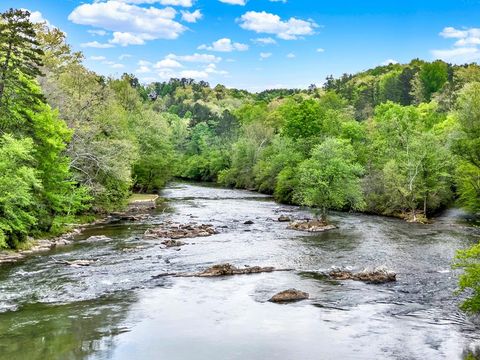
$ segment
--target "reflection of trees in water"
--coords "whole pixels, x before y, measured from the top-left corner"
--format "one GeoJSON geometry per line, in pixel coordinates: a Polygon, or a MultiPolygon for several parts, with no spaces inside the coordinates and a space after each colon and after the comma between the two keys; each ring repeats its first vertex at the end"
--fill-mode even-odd
{"type": "Polygon", "coordinates": [[[476,345],[478,346],[470,347],[467,349],[465,349],[462,355],[462,359],[465,360],[480,360],[480,345],[476,345]]]}
{"type": "Polygon", "coordinates": [[[126,318],[129,306],[135,301],[135,295],[131,293],[124,293],[104,298],[62,305],[53,305],[37,304],[29,305],[17,311],[0,314],[0,357],[11,360],[22,359],[37,360],[52,359],[84,359],[95,353],[102,352],[107,359],[113,350],[115,336],[127,330],[120,325],[126,318]]]}

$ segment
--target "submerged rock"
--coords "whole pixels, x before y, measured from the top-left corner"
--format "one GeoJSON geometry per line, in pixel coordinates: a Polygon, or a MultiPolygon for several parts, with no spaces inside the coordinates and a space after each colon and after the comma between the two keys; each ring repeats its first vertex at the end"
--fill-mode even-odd
{"type": "Polygon", "coordinates": [[[303,220],[301,221],[295,221],[290,223],[287,228],[289,229],[302,231],[315,232],[322,232],[335,229],[337,228],[336,226],[331,224],[327,224],[321,221],[317,220],[303,220]]]}
{"type": "Polygon", "coordinates": [[[74,260],[72,261],[64,261],[63,263],[70,266],[75,267],[84,267],[89,266],[96,261],[92,260],[74,260]]]}
{"type": "Polygon", "coordinates": [[[84,241],[87,242],[93,242],[108,241],[112,240],[112,239],[108,237],[103,235],[98,235],[100,236],[91,236],[84,241]]]}
{"type": "Polygon", "coordinates": [[[269,299],[270,302],[279,303],[294,302],[304,300],[309,298],[309,294],[296,289],[289,289],[278,293],[269,299]]]}
{"type": "Polygon", "coordinates": [[[213,235],[217,233],[213,225],[207,224],[201,224],[199,225],[195,223],[186,224],[182,224],[170,223],[167,222],[156,228],[148,229],[144,234],[144,238],[156,238],[179,239],[186,238],[205,237],[213,235]]]}
{"type": "Polygon", "coordinates": [[[166,246],[167,248],[174,247],[180,247],[185,245],[185,243],[181,241],[173,239],[168,239],[170,240],[166,240],[162,241],[162,244],[166,246]]]}
{"type": "Polygon", "coordinates": [[[281,215],[280,217],[279,215],[278,221],[281,222],[290,222],[291,220],[291,218],[285,215],[281,215]]]}
{"type": "Polygon", "coordinates": [[[330,278],[336,280],[351,280],[362,281],[368,283],[379,284],[396,281],[396,273],[383,267],[377,267],[379,268],[369,269],[367,268],[359,272],[353,272],[349,270],[334,269],[327,273],[330,278]]]}

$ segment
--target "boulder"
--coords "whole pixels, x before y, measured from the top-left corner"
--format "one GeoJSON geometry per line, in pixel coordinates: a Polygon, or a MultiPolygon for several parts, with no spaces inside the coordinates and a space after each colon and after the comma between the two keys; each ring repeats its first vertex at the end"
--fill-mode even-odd
{"type": "Polygon", "coordinates": [[[283,291],[276,294],[268,300],[271,302],[277,303],[281,303],[294,302],[304,300],[309,298],[309,294],[296,289],[290,289],[283,291]]]}
{"type": "Polygon", "coordinates": [[[166,246],[167,248],[174,247],[180,247],[185,245],[185,243],[181,241],[173,239],[170,239],[162,241],[162,244],[166,246]]]}
{"type": "Polygon", "coordinates": [[[353,272],[349,270],[334,269],[327,273],[327,276],[335,280],[353,280],[360,281],[368,283],[377,284],[392,282],[396,281],[396,273],[383,267],[379,267],[372,269],[367,268],[359,272],[353,272]]]}
{"type": "Polygon", "coordinates": [[[285,215],[281,215],[280,217],[279,215],[278,221],[281,222],[290,222],[291,220],[291,218],[285,215]]]}
{"type": "Polygon", "coordinates": [[[213,226],[209,224],[201,224],[199,225],[195,223],[185,224],[179,224],[167,222],[156,228],[148,229],[144,234],[144,238],[154,238],[175,239],[190,238],[201,237],[205,237],[217,234],[217,232],[213,226]]]}
{"type": "Polygon", "coordinates": [[[246,225],[252,225],[255,223],[251,220],[248,220],[243,223],[246,225]]]}
{"type": "Polygon", "coordinates": [[[287,228],[289,229],[302,231],[315,232],[322,232],[335,229],[337,228],[336,226],[331,224],[327,224],[319,220],[304,220],[300,221],[295,221],[290,223],[287,228]]]}
{"type": "Polygon", "coordinates": [[[249,274],[267,272],[271,272],[275,270],[273,267],[262,267],[256,266],[252,267],[238,268],[233,265],[228,263],[224,264],[215,265],[197,274],[197,276],[202,277],[210,277],[227,276],[245,274],[249,274]]]}

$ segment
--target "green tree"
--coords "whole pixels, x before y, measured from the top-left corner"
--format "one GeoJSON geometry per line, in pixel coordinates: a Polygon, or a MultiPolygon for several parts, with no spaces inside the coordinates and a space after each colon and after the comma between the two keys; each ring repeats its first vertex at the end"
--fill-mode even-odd
{"type": "Polygon", "coordinates": [[[341,139],[331,138],[327,138],[322,144],[318,145],[313,149],[311,158],[301,163],[298,172],[299,181],[295,196],[300,204],[319,208],[322,222],[327,222],[327,212],[332,209],[341,210],[345,209],[360,210],[364,208],[364,203],[360,179],[364,171],[363,167],[357,162],[355,152],[349,141],[341,139]]]}
{"type": "Polygon", "coordinates": [[[40,75],[41,59],[43,52],[39,46],[33,24],[29,20],[30,12],[21,10],[11,9],[0,15],[0,127],[20,121],[16,114],[22,114],[23,110],[29,108],[32,104],[36,104],[41,94],[31,92],[29,86],[29,81],[40,75]],[[14,108],[18,111],[15,112],[9,111],[14,108]]]}
{"type": "Polygon", "coordinates": [[[475,82],[467,84],[461,92],[458,99],[458,109],[457,114],[459,126],[459,130],[454,143],[454,150],[459,160],[458,163],[456,180],[460,197],[460,201],[464,207],[475,213],[480,212],[480,82],[475,82]]]}
{"type": "Polygon", "coordinates": [[[11,247],[15,247],[19,241],[23,241],[31,231],[32,227],[36,224],[37,220],[31,210],[34,203],[34,193],[41,188],[41,184],[37,177],[37,171],[33,168],[34,160],[32,155],[33,149],[33,144],[32,140],[27,138],[20,140],[15,140],[11,135],[3,135],[0,139],[0,248],[11,247]]]}

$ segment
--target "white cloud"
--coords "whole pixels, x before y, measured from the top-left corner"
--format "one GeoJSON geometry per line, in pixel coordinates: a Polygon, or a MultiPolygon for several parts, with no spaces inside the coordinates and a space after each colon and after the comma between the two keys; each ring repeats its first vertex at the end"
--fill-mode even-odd
{"type": "Polygon", "coordinates": [[[105,30],[114,32],[114,37],[109,42],[123,46],[132,45],[140,45],[145,43],[145,41],[159,39],[177,39],[187,28],[175,20],[177,13],[175,9],[168,7],[161,9],[153,7],[142,7],[115,0],[109,0],[105,2],[95,2],[91,4],[83,4],[74,9],[68,17],[69,20],[77,24],[94,26],[105,30]]]}
{"type": "Polygon", "coordinates": [[[30,14],[29,20],[33,23],[45,23],[46,26],[50,28],[54,27],[48,20],[44,18],[42,13],[39,11],[33,11],[23,8],[20,10],[24,11],[28,11],[30,14]]]}
{"type": "Polygon", "coordinates": [[[113,37],[109,42],[112,44],[117,44],[123,46],[123,47],[131,45],[144,45],[146,40],[152,40],[155,38],[148,34],[135,34],[127,32],[115,32],[113,33],[113,37]]]}
{"type": "Polygon", "coordinates": [[[294,53],[290,53],[285,57],[292,59],[292,58],[296,58],[296,55],[294,53]]]}
{"type": "Polygon", "coordinates": [[[277,36],[278,38],[286,40],[294,40],[300,37],[314,34],[314,29],[319,26],[312,20],[302,20],[293,17],[285,21],[284,21],[277,15],[265,12],[249,11],[240,17],[239,21],[242,28],[247,30],[251,30],[260,33],[273,34],[277,36]]]}
{"type": "Polygon", "coordinates": [[[447,49],[432,50],[431,52],[434,58],[454,63],[466,63],[476,61],[480,59],[480,51],[479,47],[480,43],[480,28],[467,28],[459,29],[452,27],[446,27],[438,34],[442,37],[448,39],[456,39],[456,41],[453,48],[447,49]]]}
{"type": "Polygon", "coordinates": [[[264,37],[266,38],[261,38],[251,39],[251,41],[257,44],[263,45],[267,45],[276,44],[277,42],[273,38],[269,37],[264,37]]]}
{"type": "Polygon", "coordinates": [[[131,4],[154,4],[156,3],[167,6],[176,6],[189,7],[193,6],[194,1],[190,0],[116,0],[118,1],[131,4]]]}
{"type": "Polygon", "coordinates": [[[206,45],[204,44],[199,46],[198,49],[201,50],[207,50],[221,52],[244,51],[248,50],[248,45],[240,43],[234,42],[232,42],[232,40],[228,38],[223,38],[214,42],[210,45],[206,45]]]}
{"type": "Polygon", "coordinates": [[[96,36],[94,35],[100,36],[104,36],[108,33],[104,30],[87,30],[88,34],[89,32],[90,34],[96,36]]]}
{"type": "Polygon", "coordinates": [[[119,56],[119,60],[124,60],[124,59],[132,57],[132,55],[128,54],[122,54],[119,56]]]}
{"type": "Polygon", "coordinates": [[[478,60],[480,59],[480,50],[475,47],[457,47],[457,48],[442,50],[432,50],[432,55],[437,59],[443,60],[447,62],[460,63],[466,63],[478,60]]]}
{"type": "Polygon", "coordinates": [[[206,72],[209,73],[222,75],[226,75],[229,73],[226,71],[222,70],[218,70],[216,64],[212,63],[210,65],[209,63],[205,69],[206,72]]]}
{"type": "Polygon", "coordinates": [[[317,50],[316,51],[320,53],[326,52],[325,51],[325,49],[321,48],[317,48],[317,50]]]}
{"type": "Polygon", "coordinates": [[[102,61],[106,60],[106,57],[104,56],[93,56],[89,57],[89,60],[96,61],[102,61]]]}
{"type": "Polygon", "coordinates": [[[116,63],[114,64],[112,64],[111,67],[117,69],[123,68],[126,67],[122,64],[116,63]]]}
{"type": "Polygon", "coordinates": [[[393,59],[389,59],[385,60],[385,61],[381,63],[381,65],[386,66],[392,64],[398,64],[399,62],[393,59]]]}
{"type": "Polygon", "coordinates": [[[181,12],[182,16],[182,20],[187,22],[190,23],[195,23],[199,20],[202,19],[203,15],[200,10],[199,11],[198,9],[193,12],[185,11],[182,10],[181,12]]]}
{"type": "Polygon", "coordinates": [[[268,53],[262,52],[260,54],[260,58],[261,60],[266,59],[272,56],[272,53],[268,53]]]}
{"type": "Polygon", "coordinates": [[[181,68],[182,66],[182,64],[175,60],[168,58],[162,59],[164,60],[159,61],[155,64],[155,68],[160,69],[164,69],[169,68],[167,69],[177,68],[181,68]]]}
{"type": "Polygon", "coordinates": [[[139,66],[139,68],[134,72],[142,74],[145,73],[150,73],[151,71],[150,67],[146,66],[139,66]]]}
{"type": "Polygon", "coordinates": [[[208,78],[209,74],[205,71],[193,70],[184,70],[179,73],[180,76],[178,77],[185,78],[204,79],[208,78]]]}
{"type": "Polygon", "coordinates": [[[439,35],[445,38],[462,38],[467,36],[468,35],[467,31],[459,30],[452,27],[445,27],[439,35]]]}
{"type": "Polygon", "coordinates": [[[232,5],[237,5],[244,6],[246,4],[246,0],[219,0],[220,2],[232,5]]]}
{"type": "Polygon", "coordinates": [[[166,59],[171,59],[179,61],[191,62],[206,63],[216,63],[221,62],[222,58],[209,54],[200,54],[196,53],[192,55],[182,55],[170,54],[166,56],[166,59]]]}
{"type": "Polygon", "coordinates": [[[89,48],[87,47],[94,48],[110,48],[114,47],[114,45],[107,43],[100,43],[96,41],[94,41],[92,42],[83,43],[82,42],[81,47],[89,48]]]}

